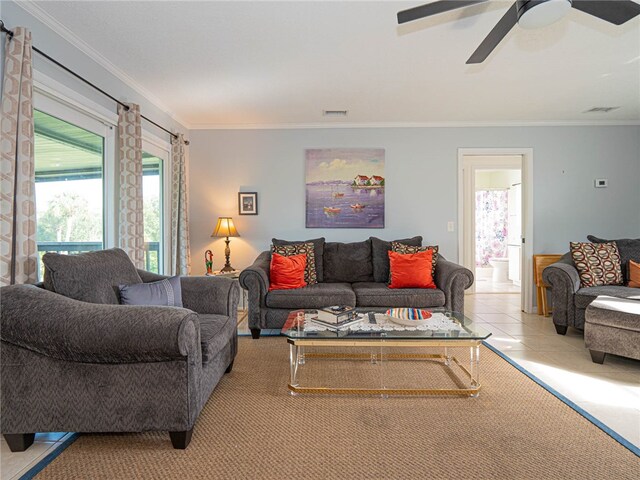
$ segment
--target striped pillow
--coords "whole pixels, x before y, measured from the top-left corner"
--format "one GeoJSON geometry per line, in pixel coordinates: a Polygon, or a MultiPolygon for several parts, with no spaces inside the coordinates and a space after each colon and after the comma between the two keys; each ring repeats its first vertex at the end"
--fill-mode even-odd
{"type": "Polygon", "coordinates": [[[174,276],[159,281],[147,283],[140,283],[128,285],[119,285],[121,304],[126,305],[148,305],[168,306],[183,307],[181,289],[181,282],[179,276],[174,276]]]}
{"type": "Polygon", "coordinates": [[[310,242],[303,243],[284,245],[271,245],[271,253],[276,253],[285,257],[303,254],[307,254],[304,278],[307,285],[318,284],[314,249],[314,244],[310,242]]]}

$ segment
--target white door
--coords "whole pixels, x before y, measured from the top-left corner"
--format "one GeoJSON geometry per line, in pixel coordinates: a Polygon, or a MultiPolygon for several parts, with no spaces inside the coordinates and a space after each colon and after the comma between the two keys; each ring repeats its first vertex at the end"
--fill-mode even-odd
{"type": "Polygon", "coordinates": [[[509,264],[508,273],[508,277],[516,286],[520,286],[521,274],[521,256],[522,231],[521,184],[513,184],[508,191],[508,247],[507,245],[509,264]]]}

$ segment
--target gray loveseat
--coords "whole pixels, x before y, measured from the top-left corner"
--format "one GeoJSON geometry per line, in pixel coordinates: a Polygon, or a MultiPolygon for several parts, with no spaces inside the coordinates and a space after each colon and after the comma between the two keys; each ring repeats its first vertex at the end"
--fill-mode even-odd
{"type": "MultiPolygon", "coordinates": [[[[557,333],[562,335],[566,334],[568,326],[584,330],[586,308],[600,295],[621,298],[637,297],[640,293],[639,288],[632,288],[622,285],[613,285],[589,287],[582,288],[578,271],[575,266],[570,253],[566,253],[559,261],[545,268],[543,272],[543,281],[550,285],[553,308],[552,317],[557,333]]],[[[605,240],[589,235],[587,240],[596,243],[616,241],[621,258],[624,285],[628,282],[627,268],[629,260],[640,261],[640,239],[605,240]]]]}
{"type": "Polygon", "coordinates": [[[240,292],[236,282],[222,277],[180,277],[183,307],[120,305],[114,299],[114,289],[124,276],[135,283],[157,281],[165,277],[136,269],[122,250],[114,249],[75,256],[78,263],[69,267],[70,278],[65,279],[57,271],[54,283],[45,276],[45,286],[17,285],[1,288],[1,430],[12,451],[23,451],[32,444],[35,432],[122,432],[169,431],[174,448],[186,448],[199,413],[224,373],[231,371],[237,348],[237,307],[240,292]],[[70,298],[49,289],[62,289],[86,300],[70,298]],[[85,268],[92,262],[100,273],[96,275],[96,268],[85,268]]]}
{"type": "MultiPolygon", "coordinates": [[[[313,243],[319,283],[298,289],[269,291],[270,251],[262,252],[251,266],[240,273],[240,285],[248,291],[248,323],[254,339],[259,338],[261,329],[282,328],[290,311],[298,309],[315,309],[337,304],[353,306],[362,311],[383,311],[389,307],[403,307],[426,308],[441,307],[460,312],[464,312],[464,291],[473,284],[473,273],[467,269],[450,261],[439,255],[436,263],[435,280],[437,289],[388,289],[389,267],[388,252],[391,248],[391,242],[372,237],[366,241],[353,243],[327,242],[322,238],[305,241],[313,243]]],[[[407,245],[421,245],[422,237],[396,240],[407,245]]],[[[303,242],[289,242],[273,239],[274,245],[303,242]]]]}

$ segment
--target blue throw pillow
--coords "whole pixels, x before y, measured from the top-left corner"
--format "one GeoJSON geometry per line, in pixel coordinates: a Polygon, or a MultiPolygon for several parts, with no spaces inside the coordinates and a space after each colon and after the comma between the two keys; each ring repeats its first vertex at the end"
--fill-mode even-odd
{"type": "Polygon", "coordinates": [[[181,286],[179,275],[155,282],[126,285],[119,285],[121,303],[125,305],[148,305],[169,306],[182,307],[181,286]]]}

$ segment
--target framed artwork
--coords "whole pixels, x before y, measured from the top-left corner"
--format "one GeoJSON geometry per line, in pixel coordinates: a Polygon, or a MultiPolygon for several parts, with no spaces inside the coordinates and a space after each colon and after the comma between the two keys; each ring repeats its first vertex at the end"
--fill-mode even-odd
{"type": "Polygon", "coordinates": [[[326,148],[324,149],[305,149],[306,173],[306,228],[384,228],[385,210],[385,180],[384,176],[385,150],[378,148],[326,148]]]}
{"type": "Polygon", "coordinates": [[[258,207],[257,192],[238,192],[238,203],[239,215],[258,215],[258,207]]]}

